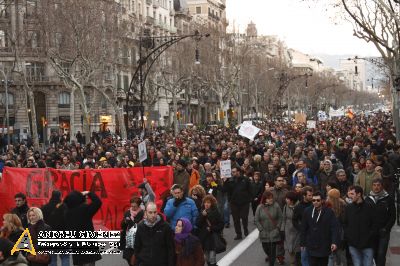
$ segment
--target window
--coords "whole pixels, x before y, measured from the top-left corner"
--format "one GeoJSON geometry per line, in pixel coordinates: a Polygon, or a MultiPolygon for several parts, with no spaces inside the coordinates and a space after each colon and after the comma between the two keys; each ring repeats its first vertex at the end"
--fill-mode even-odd
{"type": "Polygon", "coordinates": [[[62,92],[59,94],[59,98],[58,103],[59,107],[69,107],[70,103],[70,93],[68,92],[62,92]]]}
{"type": "Polygon", "coordinates": [[[45,77],[45,65],[44,63],[36,62],[28,62],[26,66],[26,72],[28,80],[33,81],[44,81],[45,77]]]}
{"type": "Polygon", "coordinates": [[[126,65],[129,64],[129,51],[127,47],[125,45],[122,49],[122,53],[121,60],[122,58],[122,63],[126,65]]]}
{"type": "Polygon", "coordinates": [[[131,9],[134,13],[135,9],[135,1],[133,0],[131,5],[131,9]]]}
{"type": "MultiPolygon", "coordinates": [[[[0,106],[4,107],[5,109],[6,102],[6,93],[4,92],[0,92],[0,106]]],[[[10,93],[7,94],[8,96],[8,106],[9,108],[13,106],[14,104],[14,95],[10,93]]]]}
{"type": "Polygon", "coordinates": [[[130,83],[129,85],[130,81],[129,83],[129,77],[126,75],[124,75],[123,78],[123,88],[124,90],[128,90],[130,83]]]}
{"type": "Polygon", "coordinates": [[[201,14],[202,12],[201,6],[197,6],[199,7],[196,7],[196,14],[201,14]]]}
{"type": "Polygon", "coordinates": [[[25,16],[27,17],[31,17],[37,14],[37,0],[26,0],[26,11],[25,16]]]}
{"type": "Polygon", "coordinates": [[[63,41],[63,37],[62,33],[57,32],[56,34],[55,32],[55,47],[59,49],[59,47],[60,49],[63,41]]]}
{"type": "Polygon", "coordinates": [[[4,48],[7,47],[6,36],[6,34],[4,30],[0,30],[0,48],[4,48]]]}
{"type": "Polygon", "coordinates": [[[131,63],[132,65],[136,65],[137,63],[136,50],[135,48],[131,48],[131,63]]]}
{"type": "Polygon", "coordinates": [[[0,17],[7,17],[9,16],[8,12],[7,3],[4,1],[0,1],[0,17]]]}
{"type": "Polygon", "coordinates": [[[39,39],[39,33],[35,31],[28,31],[27,34],[27,41],[30,45],[31,48],[36,48],[40,46],[39,39]]]}
{"type": "Polygon", "coordinates": [[[112,70],[111,66],[105,66],[104,69],[104,79],[107,81],[111,81],[112,79],[112,70]]]}

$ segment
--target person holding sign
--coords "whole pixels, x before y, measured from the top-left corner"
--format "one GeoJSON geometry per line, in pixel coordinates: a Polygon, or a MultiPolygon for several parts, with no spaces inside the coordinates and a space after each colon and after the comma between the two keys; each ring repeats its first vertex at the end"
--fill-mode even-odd
{"type": "Polygon", "coordinates": [[[251,189],[250,180],[242,175],[242,171],[240,167],[234,167],[231,172],[233,177],[231,178],[222,177],[224,184],[224,188],[228,193],[228,200],[230,204],[236,235],[234,240],[238,240],[242,239],[241,220],[243,227],[244,235],[246,236],[249,234],[248,229],[248,217],[250,204],[252,197],[251,189]]]}

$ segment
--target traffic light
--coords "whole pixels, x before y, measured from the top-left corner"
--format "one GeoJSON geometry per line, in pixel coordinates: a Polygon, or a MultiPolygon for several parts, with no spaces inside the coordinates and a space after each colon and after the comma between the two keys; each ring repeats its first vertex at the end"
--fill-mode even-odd
{"type": "Polygon", "coordinates": [[[196,47],[195,54],[195,64],[200,64],[200,53],[198,47],[196,47]]]}

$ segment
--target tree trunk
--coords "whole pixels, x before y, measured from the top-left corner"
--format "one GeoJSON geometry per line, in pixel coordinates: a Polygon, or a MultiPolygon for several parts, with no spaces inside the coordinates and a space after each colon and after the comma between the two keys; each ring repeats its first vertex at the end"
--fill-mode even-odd
{"type": "MultiPolygon", "coordinates": [[[[89,136],[89,137],[91,136],[90,123],[90,114],[86,109],[83,113],[83,118],[82,125],[83,131],[85,135],[85,136],[89,136]]],[[[83,109],[85,109],[84,107],[83,109]]]]}
{"type": "Polygon", "coordinates": [[[31,111],[32,132],[32,138],[34,150],[37,151],[39,150],[39,142],[37,125],[36,112],[34,94],[33,92],[29,87],[27,88],[28,92],[28,98],[31,111]]]}
{"type": "MultiPolygon", "coordinates": [[[[70,141],[72,141],[76,140],[75,135],[75,118],[74,120],[75,112],[75,88],[73,88],[71,89],[70,98],[70,131],[69,129],[70,137],[70,141]]],[[[86,143],[90,142],[90,134],[89,136],[85,136],[86,138],[86,143]]]]}
{"type": "Polygon", "coordinates": [[[122,108],[119,108],[119,106],[116,106],[116,115],[118,120],[120,132],[120,137],[124,140],[128,139],[127,138],[127,130],[125,126],[123,112],[122,108]]]}
{"type": "Polygon", "coordinates": [[[174,91],[172,92],[173,106],[173,114],[174,130],[174,136],[176,136],[179,131],[178,125],[177,112],[178,111],[177,108],[177,103],[176,92],[174,91]]]}

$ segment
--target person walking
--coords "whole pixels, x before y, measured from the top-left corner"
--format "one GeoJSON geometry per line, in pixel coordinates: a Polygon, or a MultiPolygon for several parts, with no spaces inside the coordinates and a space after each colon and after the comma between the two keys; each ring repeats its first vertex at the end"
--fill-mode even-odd
{"type": "Polygon", "coordinates": [[[175,246],[176,262],[176,266],[204,266],[205,261],[204,256],[203,250],[199,239],[195,236],[191,234],[193,227],[189,220],[185,218],[182,218],[177,221],[175,228],[175,246]]]}
{"type": "Polygon", "coordinates": [[[158,213],[156,204],[150,201],[145,207],[145,219],[140,223],[139,223],[135,238],[134,247],[134,255],[130,265],[151,266],[175,266],[175,253],[173,232],[170,227],[162,218],[158,213]]]}
{"type": "Polygon", "coordinates": [[[234,167],[231,172],[233,177],[228,179],[225,177],[223,177],[224,181],[224,188],[228,193],[228,199],[230,203],[230,207],[234,224],[236,236],[233,240],[238,240],[242,239],[242,230],[240,222],[242,222],[244,234],[246,236],[249,234],[248,229],[248,218],[251,199],[251,189],[250,180],[242,175],[241,167],[234,167]]]}
{"type": "Polygon", "coordinates": [[[3,266],[28,266],[28,262],[25,257],[21,252],[16,252],[12,255],[11,256],[11,252],[15,243],[6,238],[0,238],[0,265],[3,266]]]}
{"type": "Polygon", "coordinates": [[[336,250],[339,243],[339,237],[338,222],[333,211],[329,207],[324,206],[323,197],[321,192],[315,192],[312,198],[313,207],[306,209],[303,215],[302,223],[301,240],[300,246],[302,250],[308,250],[309,256],[309,266],[327,266],[329,255],[336,250]]]}
{"type": "Polygon", "coordinates": [[[144,216],[144,212],[141,206],[142,202],[141,198],[137,197],[133,197],[130,201],[130,208],[124,214],[123,220],[121,222],[121,227],[120,244],[120,248],[123,252],[123,258],[127,261],[130,266],[134,266],[130,262],[134,253],[133,247],[134,248],[135,237],[137,229],[138,224],[142,221],[144,216]]]}
{"type": "Polygon", "coordinates": [[[344,218],[344,230],[345,238],[349,246],[349,250],[354,266],[373,266],[373,254],[374,238],[376,234],[375,218],[375,214],[373,206],[365,201],[363,197],[363,189],[359,186],[351,186],[348,191],[348,195],[352,202],[352,203],[346,206],[344,218]]]}
{"type": "Polygon", "coordinates": [[[268,260],[270,266],[272,266],[275,264],[276,256],[276,248],[277,244],[281,239],[280,233],[280,229],[282,221],[282,212],[277,202],[275,202],[273,194],[269,190],[263,193],[262,199],[260,204],[257,208],[255,217],[256,219],[256,226],[259,231],[259,237],[262,244],[263,249],[267,256],[266,261],[268,260]]]}
{"type": "MultiPolygon", "coordinates": [[[[297,231],[301,232],[302,228],[302,221],[303,215],[306,209],[312,206],[313,187],[307,186],[302,189],[302,200],[295,207],[293,213],[293,225],[296,229],[297,231]]],[[[309,253],[307,249],[302,249],[304,250],[300,250],[301,254],[301,265],[304,266],[309,266],[309,253]]]]}
{"type": "Polygon", "coordinates": [[[379,173],[375,170],[375,164],[373,160],[371,159],[367,159],[365,168],[360,171],[356,177],[354,184],[359,186],[362,188],[364,192],[364,196],[369,196],[372,186],[372,180],[376,178],[381,177],[379,173]]]}
{"type": "Polygon", "coordinates": [[[213,234],[222,234],[224,226],[224,222],[222,217],[218,210],[216,198],[211,195],[208,195],[204,197],[201,211],[198,219],[197,224],[199,231],[199,238],[202,244],[208,266],[216,266],[216,255],[215,244],[213,238],[213,234]]]}
{"type": "Polygon", "coordinates": [[[164,211],[164,213],[170,223],[171,230],[174,230],[176,223],[179,218],[187,218],[192,224],[196,224],[198,216],[198,210],[196,205],[194,201],[190,198],[184,196],[184,191],[182,186],[178,184],[173,185],[171,190],[174,198],[169,199],[166,204],[164,211]]]}
{"type": "Polygon", "coordinates": [[[19,218],[16,214],[7,213],[3,215],[3,227],[1,227],[0,232],[0,238],[6,238],[13,242],[14,243],[16,243],[21,235],[23,233],[24,229],[19,218]]]}
{"type": "Polygon", "coordinates": [[[280,231],[284,233],[280,235],[285,237],[281,240],[284,240],[284,248],[289,255],[289,264],[292,266],[296,265],[301,266],[300,251],[300,231],[295,228],[293,224],[293,220],[294,210],[298,201],[298,197],[296,193],[291,191],[286,194],[286,204],[283,209],[283,220],[280,231]]]}
{"type": "MultiPolygon", "coordinates": [[[[82,192],[76,191],[74,190],[65,197],[64,202],[66,205],[65,222],[66,226],[66,230],[75,231],[75,232],[82,231],[94,231],[94,226],[92,220],[95,215],[101,207],[102,203],[101,199],[93,192],[86,191],[82,192]],[[86,203],[86,198],[89,198],[91,200],[90,204],[86,203]]],[[[96,261],[101,259],[101,254],[73,254],[72,257],[74,265],[90,266],[94,266],[96,261]]],[[[94,248],[94,252],[98,251],[98,248],[94,248]]]]}
{"type": "Polygon", "coordinates": [[[384,189],[384,179],[380,178],[377,178],[372,181],[372,189],[369,196],[364,200],[368,203],[374,206],[375,211],[375,215],[376,228],[378,232],[374,241],[374,258],[376,266],[384,266],[386,263],[386,255],[390,239],[390,234],[391,230],[395,223],[396,219],[396,210],[394,200],[392,196],[384,189]]]}

